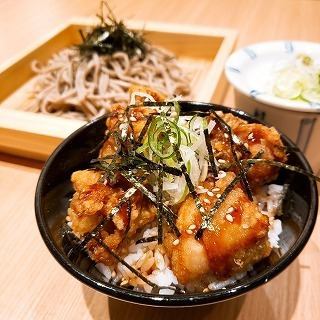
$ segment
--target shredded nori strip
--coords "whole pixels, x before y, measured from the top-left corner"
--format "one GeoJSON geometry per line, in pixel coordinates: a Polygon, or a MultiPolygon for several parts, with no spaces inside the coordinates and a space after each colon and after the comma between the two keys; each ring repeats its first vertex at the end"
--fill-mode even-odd
{"type": "MultiPolygon", "coordinates": [[[[84,247],[89,241],[93,236],[94,234],[98,234],[105,224],[113,218],[120,210],[120,209],[124,203],[126,203],[129,199],[137,190],[135,187],[130,187],[126,192],[120,200],[117,206],[111,209],[110,214],[109,214],[105,217],[100,222],[92,231],[85,234],[83,239],[79,242],[79,246],[84,247]]],[[[74,250],[77,250],[80,249],[75,247],[74,250]]]]}
{"type": "Polygon", "coordinates": [[[98,243],[101,247],[102,247],[112,256],[119,262],[129,269],[129,270],[153,288],[154,287],[158,287],[158,285],[152,282],[145,277],[138,271],[124,260],[119,256],[110,248],[106,245],[98,235],[94,235],[93,237],[98,243]]]}
{"type": "MultiPolygon", "coordinates": [[[[128,171],[124,170],[119,173],[122,175],[130,182],[139,190],[144,194],[155,204],[157,204],[157,200],[155,195],[150,191],[141,183],[135,178],[130,170],[128,171]]],[[[175,221],[176,215],[170,208],[165,205],[163,205],[163,213],[169,225],[174,232],[178,238],[181,234],[176,225],[175,226],[175,221]]]]}
{"type": "Polygon", "coordinates": [[[209,160],[211,167],[212,172],[215,177],[219,176],[218,175],[218,170],[214,160],[215,160],[214,157],[211,142],[208,130],[208,128],[205,128],[204,131],[206,145],[209,157],[209,160]]]}
{"type": "Polygon", "coordinates": [[[225,189],[221,195],[221,197],[217,199],[217,200],[214,205],[210,210],[210,214],[206,215],[202,222],[200,229],[197,231],[196,235],[196,239],[200,239],[202,235],[203,231],[203,229],[210,228],[210,223],[211,219],[216,212],[224,201],[230,192],[233,190],[237,183],[239,183],[241,179],[241,175],[239,174],[238,174],[225,189]]]}
{"type": "Polygon", "coordinates": [[[99,159],[92,159],[90,163],[95,165],[98,169],[105,171],[103,176],[101,180],[101,182],[108,180],[112,185],[115,181],[115,175],[113,170],[112,169],[115,165],[116,164],[116,160],[119,159],[119,155],[121,152],[122,146],[120,141],[119,136],[116,132],[113,132],[109,134],[109,138],[114,137],[115,142],[117,146],[117,148],[114,153],[111,157],[111,162],[107,164],[109,165],[106,167],[102,166],[102,161],[107,158],[105,157],[104,159],[97,161],[99,159]]]}
{"type": "MultiPolygon", "coordinates": [[[[200,228],[197,232],[195,237],[197,238],[195,239],[200,239],[203,233],[204,229],[210,227],[210,222],[212,218],[226,198],[236,185],[238,183],[241,181],[241,174],[238,174],[230,183],[225,189],[221,195],[221,197],[217,199],[217,200],[214,205],[210,210],[210,213],[207,215],[202,219],[202,223],[200,228]]],[[[264,151],[260,151],[256,154],[255,159],[257,159],[262,156],[263,152],[264,151]]],[[[248,164],[245,169],[244,168],[246,174],[247,172],[252,165],[253,164],[248,164]]]]}
{"type": "Polygon", "coordinates": [[[126,212],[128,220],[124,234],[122,240],[124,240],[128,233],[130,229],[131,223],[131,213],[132,209],[131,204],[131,200],[130,197],[127,201],[127,208],[126,212]]]}
{"type": "Polygon", "coordinates": [[[249,165],[260,163],[268,164],[269,165],[274,166],[302,174],[306,176],[319,182],[320,182],[320,177],[317,176],[313,174],[298,167],[290,165],[276,161],[264,159],[246,159],[240,161],[249,165]]]}
{"type": "Polygon", "coordinates": [[[157,107],[166,106],[174,106],[174,102],[172,101],[164,102],[166,101],[160,102],[144,101],[143,104],[143,106],[157,107]]]}
{"type": "Polygon", "coordinates": [[[148,237],[139,239],[135,242],[136,244],[147,243],[153,242],[158,240],[158,236],[150,236],[152,237],[148,237]]]}
{"type": "Polygon", "coordinates": [[[83,246],[81,241],[75,235],[72,231],[72,230],[68,225],[66,222],[62,227],[62,242],[63,248],[67,256],[72,262],[77,263],[80,258],[81,260],[81,255],[86,256],[84,257],[89,257],[89,256],[85,248],[85,246],[83,246]]]}
{"type": "Polygon", "coordinates": [[[140,60],[144,59],[147,49],[145,45],[145,41],[141,33],[128,29],[122,21],[118,21],[115,17],[106,1],[101,1],[101,13],[97,16],[100,20],[100,24],[97,26],[90,32],[86,35],[81,31],[79,31],[82,39],[83,39],[83,43],[77,46],[79,49],[81,54],[86,55],[95,52],[100,55],[111,55],[114,53],[119,51],[127,53],[129,57],[138,56],[140,60]],[[105,5],[108,11],[108,15],[105,19],[103,9],[105,5]]]}
{"type": "Polygon", "coordinates": [[[167,173],[171,174],[175,176],[180,176],[182,175],[182,171],[177,168],[172,167],[168,166],[165,164],[159,164],[152,161],[147,158],[141,154],[137,153],[136,154],[135,156],[139,158],[144,161],[145,161],[146,164],[148,164],[150,169],[153,170],[160,170],[160,169],[167,173]]]}
{"type": "Polygon", "coordinates": [[[152,287],[152,293],[158,293],[162,289],[169,289],[175,291],[175,293],[186,293],[178,286],[173,284],[169,286],[160,286],[156,284],[149,280],[144,276],[137,270],[129,264],[112,250],[109,246],[104,243],[99,236],[95,235],[93,238],[97,241],[100,246],[102,247],[112,256],[119,262],[122,264],[138,277],[146,283],[152,287]]]}
{"type": "MultiPolygon", "coordinates": [[[[127,145],[128,149],[127,152],[130,153],[136,148],[136,142],[133,136],[134,132],[133,126],[132,124],[131,117],[129,113],[129,109],[127,107],[125,113],[128,123],[128,125],[126,135],[128,135],[128,129],[130,128],[131,131],[129,135],[129,139],[130,143],[127,145]]],[[[125,140],[125,139],[126,138],[122,139],[125,140]]]]}
{"type": "Polygon", "coordinates": [[[183,116],[192,116],[196,115],[200,117],[204,117],[210,115],[210,111],[209,110],[207,111],[195,111],[197,110],[191,111],[192,110],[188,111],[183,111],[183,116]]]}
{"type": "Polygon", "coordinates": [[[147,132],[149,128],[149,126],[153,119],[153,116],[151,115],[147,117],[147,120],[138,137],[137,144],[138,145],[140,145],[141,144],[143,140],[145,135],[147,132]]]}
{"type": "Polygon", "coordinates": [[[218,121],[223,128],[225,130],[229,137],[230,146],[233,157],[235,161],[236,167],[238,168],[241,179],[241,182],[251,202],[252,200],[253,202],[253,196],[252,191],[245,172],[240,162],[236,153],[235,146],[233,138],[233,133],[231,128],[213,109],[212,112],[215,116],[218,121]]]}

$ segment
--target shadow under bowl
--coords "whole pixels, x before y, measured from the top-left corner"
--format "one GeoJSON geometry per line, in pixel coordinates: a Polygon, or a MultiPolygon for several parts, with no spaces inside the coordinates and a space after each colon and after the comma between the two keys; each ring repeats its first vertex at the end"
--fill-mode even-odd
{"type": "MultiPolygon", "coordinates": [[[[93,288],[112,297],[126,301],[147,305],[164,306],[188,306],[209,304],[222,301],[239,296],[269,281],[280,273],[297,257],[308,241],[315,225],[318,207],[318,193],[315,181],[310,179],[303,175],[281,169],[279,177],[275,183],[288,184],[289,188],[283,202],[283,216],[281,216],[283,231],[280,236],[280,255],[273,254],[260,262],[241,280],[222,289],[206,293],[165,295],[151,294],[139,292],[104,282],[101,277],[92,266],[92,261],[86,257],[71,261],[66,254],[66,246],[71,245],[64,242],[62,229],[69,204],[69,200],[74,192],[69,178],[74,171],[87,168],[91,159],[97,157],[99,150],[98,146],[101,142],[105,132],[105,116],[89,123],[77,130],[61,143],[46,162],[40,175],[36,190],[35,201],[35,209],[38,226],[43,239],[49,250],[58,262],[74,277],[93,288]]],[[[185,101],[181,103],[181,111],[205,111],[211,108],[231,113],[249,122],[262,123],[247,114],[241,111],[218,105],[185,101]]],[[[288,162],[290,164],[311,172],[310,165],[304,156],[290,139],[282,135],[283,142],[290,152],[288,162]]]]}

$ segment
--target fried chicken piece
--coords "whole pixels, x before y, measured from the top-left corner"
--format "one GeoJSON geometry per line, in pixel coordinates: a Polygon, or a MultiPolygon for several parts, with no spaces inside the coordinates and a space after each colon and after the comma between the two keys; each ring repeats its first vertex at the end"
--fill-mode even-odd
{"type": "MultiPolygon", "coordinates": [[[[112,186],[99,182],[101,175],[101,171],[89,170],[81,170],[73,173],[71,178],[75,191],[68,210],[68,215],[72,224],[72,229],[76,234],[80,236],[93,230],[103,218],[108,216],[114,207],[118,205],[125,192],[122,187],[112,186]]],[[[126,234],[129,238],[137,233],[137,231],[155,219],[156,213],[156,209],[152,203],[137,190],[136,193],[130,198],[130,202],[123,204],[117,214],[113,217],[111,221],[107,222],[101,234],[105,243],[113,249],[117,249],[126,234]]],[[[91,256],[95,261],[110,263],[113,261],[110,256],[95,240],[91,240],[88,244],[88,248],[91,256]]]]}
{"type": "Polygon", "coordinates": [[[210,262],[207,254],[206,249],[201,240],[196,240],[194,236],[183,232],[179,239],[179,244],[173,248],[172,252],[171,261],[171,266],[174,273],[178,279],[180,283],[185,284],[185,285],[206,276],[210,271],[210,262]]]}
{"type": "MultiPolygon", "coordinates": [[[[136,100],[137,107],[128,110],[128,114],[126,115],[127,110],[126,107],[120,104],[117,104],[111,107],[109,116],[106,121],[106,125],[108,130],[112,132],[121,132],[119,127],[124,121],[129,116],[130,125],[128,129],[128,135],[133,130],[134,139],[138,139],[141,132],[146,123],[148,116],[157,112],[154,108],[150,107],[138,106],[144,102],[144,98],[137,95],[136,100]]],[[[156,91],[146,87],[136,86],[132,86],[129,90],[130,95],[137,91],[141,93],[145,93],[151,96],[158,102],[164,101],[165,97],[164,95],[156,91]]],[[[117,148],[115,138],[111,136],[107,140],[104,144],[100,151],[100,157],[103,157],[113,155],[116,151],[117,148]]]]}
{"type": "MultiPolygon", "coordinates": [[[[129,89],[129,92],[130,96],[136,92],[143,93],[145,93],[153,97],[155,101],[159,102],[163,101],[167,98],[166,95],[158,91],[148,87],[136,85],[132,85],[129,89]]],[[[144,97],[142,97],[136,96],[136,104],[143,103],[144,101],[144,97]]]]}
{"type": "Polygon", "coordinates": [[[102,174],[102,173],[96,170],[83,170],[79,171],[76,171],[72,173],[71,177],[71,181],[75,190],[75,191],[80,192],[85,190],[90,186],[98,182],[102,174]]]}
{"type": "MultiPolygon", "coordinates": [[[[234,129],[234,132],[243,142],[248,144],[248,148],[252,155],[255,155],[261,151],[263,151],[262,158],[264,159],[282,162],[286,162],[287,160],[286,150],[277,131],[274,127],[269,127],[259,124],[254,123],[250,124],[241,125],[234,129]]],[[[248,171],[248,176],[249,180],[253,185],[258,186],[268,183],[276,179],[279,171],[276,167],[265,164],[256,164],[248,171]]]]}
{"type": "Polygon", "coordinates": [[[101,175],[101,171],[89,170],[80,170],[82,171],[77,171],[72,174],[71,178],[75,191],[70,203],[70,207],[68,213],[72,223],[72,227],[75,232],[80,235],[92,231],[105,215],[106,217],[118,203],[120,198],[123,196],[124,192],[121,188],[114,188],[99,182],[101,175]]]}
{"type": "MultiPolygon", "coordinates": [[[[251,158],[262,151],[261,159],[273,160],[282,162],[286,162],[287,158],[284,145],[282,143],[280,135],[274,127],[267,127],[261,124],[249,124],[243,120],[230,114],[220,115],[231,128],[233,132],[243,144],[246,144],[251,155],[245,154],[241,148],[235,144],[236,152],[239,160],[251,158]]],[[[217,159],[222,159],[230,164],[234,163],[234,158],[231,151],[230,143],[230,139],[223,128],[217,123],[210,134],[211,142],[217,159]]],[[[279,169],[273,166],[266,164],[256,164],[248,171],[248,180],[253,187],[263,185],[277,178],[279,169]]],[[[233,165],[234,166],[229,169],[237,173],[237,168],[233,165]]]]}
{"type": "Polygon", "coordinates": [[[94,215],[88,216],[87,215],[81,216],[77,215],[77,214],[73,209],[69,208],[68,209],[68,217],[69,217],[72,224],[72,230],[79,236],[91,231],[97,226],[100,221],[101,221],[102,217],[98,215],[94,215]]]}
{"type": "MultiPolygon", "coordinates": [[[[195,232],[200,228],[202,218],[191,196],[188,196],[179,209],[178,214],[177,225],[182,235],[179,239],[179,245],[169,247],[169,252],[172,258],[171,262],[173,271],[181,283],[185,284],[195,281],[201,281],[207,278],[209,272],[218,279],[226,279],[236,273],[247,270],[250,266],[270,254],[271,250],[268,240],[268,228],[269,226],[268,217],[261,214],[256,204],[250,202],[239,183],[231,192],[224,201],[219,209],[214,215],[211,221],[212,228],[204,230],[203,236],[200,240],[196,240],[194,236],[195,232]],[[192,233],[189,231],[191,226],[192,233]]],[[[219,188],[220,195],[235,176],[235,173],[229,172],[226,176],[215,183],[213,180],[206,180],[203,186],[209,190],[219,188]]],[[[208,212],[212,207],[217,199],[216,195],[211,197],[204,193],[199,196],[202,204],[208,212]]]]}
{"type": "Polygon", "coordinates": [[[237,117],[230,113],[225,113],[224,115],[221,111],[221,113],[218,112],[218,115],[229,125],[232,130],[234,130],[241,125],[243,125],[247,124],[247,121],[244,120],[238,117],[237,117]]]}
{"type": "MultiPolygon", "coordinates": [[[[114,258],[94,239],[91,239],[88,243],[86,247],[90,255],[91,259],[98,263],[99,262],[103,263],[106,265],[111,265],[115,263],[116,262],[114,258]]],[[[114,233],[110,234],[104,231],[102,231],[100,236],[103,241],[111,250],[116,251],[123,240],[123,235],[117,230],[115,230],[114,233]]]]}

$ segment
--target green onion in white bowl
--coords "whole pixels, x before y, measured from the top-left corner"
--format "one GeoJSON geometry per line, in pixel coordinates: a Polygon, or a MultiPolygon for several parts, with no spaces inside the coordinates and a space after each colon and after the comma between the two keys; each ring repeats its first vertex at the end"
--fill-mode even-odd
{"type": "Polygon", "coordinates": [[[231,55],[225,64],[225,73],[228,80],[235,90],[236,106],[275,127],[290,137],[307,156],[315,172],[320,171],[320,154],[317,147],[320,135],[320,43],[301,41],[283,40],[257,43],[238,50],[231,55]]]}

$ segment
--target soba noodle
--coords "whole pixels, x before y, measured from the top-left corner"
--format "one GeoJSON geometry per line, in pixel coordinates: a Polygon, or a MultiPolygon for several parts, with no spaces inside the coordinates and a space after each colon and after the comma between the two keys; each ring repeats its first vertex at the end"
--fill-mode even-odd
{"type": "Polygon", "coordinates": [[[190,94],[190,79],[178,64],[173,54],[161,48],[147,45],[147,53],[144,59],[140,61],[136,56],[129,58],[125,52],[117,52],[112,55],[100,55],[93,53],[89,56],[81,56],[78,49],[72,48],[67,48],[54,55],[45,66],[36,61],[32,62],[32,69],[37,75],[31,99],[31,103],[24,107],[27,111],[38,112],[71,118],[89,120],[103,114],[112,104],[120,102],[128,102],[128,88],[133,84],[151,87],[169,96],[180,95],[186,97],[190,94]]]}

